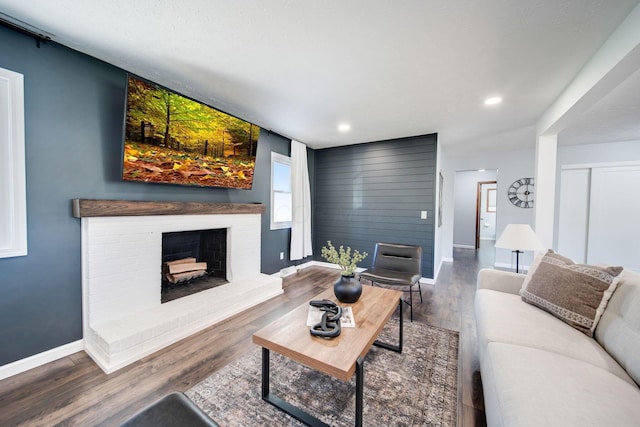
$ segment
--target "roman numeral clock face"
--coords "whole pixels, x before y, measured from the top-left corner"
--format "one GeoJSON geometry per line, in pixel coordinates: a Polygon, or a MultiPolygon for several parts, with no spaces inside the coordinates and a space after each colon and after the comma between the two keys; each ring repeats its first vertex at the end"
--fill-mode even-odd
{"type": "Polygon", "coordinates": [[[510,201],[516,206],[522,208],[533,208],[534,204],[534,178],[521,178],[512,183],[508,190],[508,196],[510,201]]]}

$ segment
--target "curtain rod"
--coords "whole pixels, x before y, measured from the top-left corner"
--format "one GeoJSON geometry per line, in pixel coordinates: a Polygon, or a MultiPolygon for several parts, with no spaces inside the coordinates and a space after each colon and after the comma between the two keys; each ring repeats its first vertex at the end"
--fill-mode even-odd
{"type": "MultiPolygon", "coordinates": [[[[26,28],[15,23],[0,17],[0,25],[9,28],[13,30],[31,37],[35,39],[37,47],[40,48],[40,42],[47,43],[45,42],[52,41],[50,37],[30,30],[26,28]]],[[[15,19],[4,14],[0,14],[8,18],[15,19]]]]}

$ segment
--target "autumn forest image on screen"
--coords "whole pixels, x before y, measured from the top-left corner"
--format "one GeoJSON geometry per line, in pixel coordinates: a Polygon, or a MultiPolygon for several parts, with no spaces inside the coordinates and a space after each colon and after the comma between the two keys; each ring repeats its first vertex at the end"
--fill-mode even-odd
{"type": "Polygon", "coordinates": [[[257,145],[260,127],[160,87],[129,76],[127,96],[123,173],[123,180],[249,189],[252,185],[257,145]]]}

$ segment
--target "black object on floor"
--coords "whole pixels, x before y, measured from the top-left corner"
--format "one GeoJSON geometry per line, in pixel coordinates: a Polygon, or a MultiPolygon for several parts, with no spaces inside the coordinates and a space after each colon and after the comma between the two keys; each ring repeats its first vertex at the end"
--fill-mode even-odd
{"type": "Polygon", "coordinates": [[[165,396],[142,410],[123,423],[120,427],[161,427],[206,426],[219,427],[219,425],[210,418],[188,398],[182,392],[175,392],[165,396]]]}

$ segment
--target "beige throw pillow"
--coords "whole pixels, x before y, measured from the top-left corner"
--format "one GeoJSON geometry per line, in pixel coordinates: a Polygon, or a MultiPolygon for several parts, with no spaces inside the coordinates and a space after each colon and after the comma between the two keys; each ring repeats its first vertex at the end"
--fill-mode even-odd
{"type": "Polygon", "coordinates": [[[550,252],[553,253],[552,249],[546,252],[542,251],[536,252],[533,260],[530,266],[522,285],[520,293],[527,287],[529,282],[530,282],[533,275],[537,269],[546,253],[550,252]]]}
{"type": "Polygon", "coordinates": [[[588,336],[592,337],[598,322],[609,300],[617,285],[618,277],[623,267],[601,267],[577,263],[550,250],[543,257],[528,282],[521,291],[522,300],[547,311],[588,336]]]}

